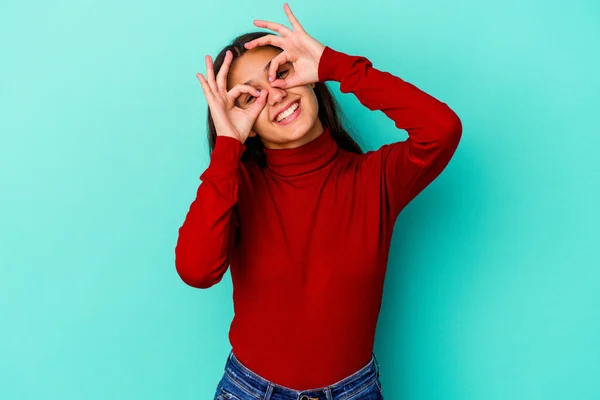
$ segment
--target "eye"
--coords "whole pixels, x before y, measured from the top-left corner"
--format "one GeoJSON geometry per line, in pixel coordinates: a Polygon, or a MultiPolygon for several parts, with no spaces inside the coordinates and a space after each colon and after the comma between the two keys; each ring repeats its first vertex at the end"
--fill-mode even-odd
{"type": "MultiPolygon", "coordinates": [[[[282,74],[286,74],[290,71],[288,70],[283,70],[285,71],[281,71],[276,74],[276,79],[279,79],[284,75],[282,74]],[[280,76],[281,74],[282,76],[280,76]]],[[[252,102],[250,101],[254,99],[254,96],[249,95],[246,99],[245,104],[252,102]]]]}

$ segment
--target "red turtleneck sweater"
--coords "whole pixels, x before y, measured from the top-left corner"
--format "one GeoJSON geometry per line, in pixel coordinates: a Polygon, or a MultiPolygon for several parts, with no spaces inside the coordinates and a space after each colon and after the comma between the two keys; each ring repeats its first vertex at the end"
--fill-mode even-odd
{"type": "Polygon", "coordinates": [[[398,77],[374,68],[368,58],[349,55],[326,47],[318,66],[319,81],[340,81],[340,92],[354,94],[360,103],[372,110],[380,110],[410,135],[407,140],[384,145],[377,150],[360,155],[339,149],[328,128],[313,141],[293,149],[265,149],[268,166],[263,171],[253,162],[244,163],[240,161],[246,145],[236,139],[218,135],[208,168],[202,173],[197,194],[180,229],[174,256],[177,271],[184,283],[197,288],[208,288],[220,281],[229,265],[233,284],[234,317],[229,332],[233,353],[246,366],[269,381],[297,390],[302,390],[330,385],[357,371],[371,360],[389,250],[394,224],[400,211],[441,173],[455,152],[462,133],[461,120],[447,105],[398,77]]]}

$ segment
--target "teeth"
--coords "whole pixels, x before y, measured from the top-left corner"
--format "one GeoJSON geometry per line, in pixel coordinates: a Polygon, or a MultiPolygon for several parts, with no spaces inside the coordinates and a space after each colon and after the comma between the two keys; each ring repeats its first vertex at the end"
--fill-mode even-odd
{"type": "Polygon", "coordinates": [[[277,116],[276,121],[279,122],[293,114],[294,112],[298,107],[298,102],[295,102],[285,111],[281,113],[277,116]]]}

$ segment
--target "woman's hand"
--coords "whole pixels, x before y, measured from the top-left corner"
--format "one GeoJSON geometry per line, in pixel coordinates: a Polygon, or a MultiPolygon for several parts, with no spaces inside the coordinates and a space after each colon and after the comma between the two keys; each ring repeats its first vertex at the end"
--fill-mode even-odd
{"type": "Polygon", "coordinates": [[[203,91],[208,103],[217,134],[221,136],[229,136],[237,139],[244,143],[250,134],[253,125],[266,103],[266,99],[268,95],[268,90],[259,91],[251,86],[240,84],[236,85],[228,91],[226,90],[227,74],[233,57],[231,51],[227,50],[222,66],[215,82],[213,63],[210,55],[206,55],[207,79],[200,73],[196,74],[201,83],[203,91]],[[250,107],[243,109],[236,106],[236,100],[242,93],[246,93],[256,96],[256,100],[250,107]]]}
{"type": "Polygon", "coordinates": [[[275,86],[284,88],[303,85],[318,82],[318,65],[325,46],[307,34],[293,14],[288,4],[284,3],[284,10],[294,30],[293,31],[283,25],[271,22],[260,20],[254,20],[254,24],[259,27],[264,27],[280,34],[281,36],[270,34],[246,43],[244,48],[249,49],[262,45],[271,44],[284,50],[272,60],[268,75],[271,86],[275,86]],[[287,62],[292,62],[294,69],[294,73],[284,79],[274,79],[279,66],[287,62]]]}

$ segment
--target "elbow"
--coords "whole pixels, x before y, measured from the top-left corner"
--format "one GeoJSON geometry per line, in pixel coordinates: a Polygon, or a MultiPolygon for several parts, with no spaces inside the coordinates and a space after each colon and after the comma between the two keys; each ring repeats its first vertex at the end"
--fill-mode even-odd
{"type": "Polygon", "coordinates": [[[200,258],[194,257],[187,257],[176,250],[175,255],[175,265],[177,274],[184,283],[194,288],[202,289],[206,289],[211,287],[218,283],[222,280],[225,270],[227,266],[227,262],[222,263],[216,268],[210,267],[218,263],[211,263],[203,262],[200,258]]]}
{"type": "Polygon", "coordinates": [[[452,110],[448,117],[444,122],[441,128],[441,132],[443,132],[444,141],[450,148],[456,149],[459,143],[462,136],[462,122],[456,113],[455,114],[452,110]]]}

